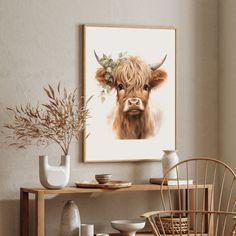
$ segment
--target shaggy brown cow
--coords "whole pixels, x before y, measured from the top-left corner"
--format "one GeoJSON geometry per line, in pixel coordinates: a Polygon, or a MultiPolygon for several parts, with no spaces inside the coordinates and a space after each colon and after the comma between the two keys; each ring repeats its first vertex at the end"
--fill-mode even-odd
{"type": "Polygon", "coordinates": [[[162,62],[151,66],[144,63],[139,57],[133,56],[128,56],[113,68],[111,80],[106,77],[107,69],[103,64],[95,52],[95,55],[99,63],[102,67],[97,70],[96,75],[96,80],[102,85],[110,86],[110,89],[116,89],[117,93],[117,102],[112,127],[118,139],[145,139],[154,135],[155,133],[155,119],[152,114],[148,103],[151,90],[159,88],[167,78],[167,74],[163,69],[159,69],[166,59],[166,55],[162,62]]]}

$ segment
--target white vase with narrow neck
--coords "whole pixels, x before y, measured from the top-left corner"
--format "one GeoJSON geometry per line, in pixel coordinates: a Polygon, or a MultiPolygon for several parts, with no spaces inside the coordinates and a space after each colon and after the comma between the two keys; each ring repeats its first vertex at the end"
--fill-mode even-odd
{"type": "Polygon", "coordinates": [[[165,176],[166,177],[171,179],[175,179],[177,178],[177,174],[176,169],[171,170],[166,176],[165,175],[169,169],[179,162],[179,158],[177,154],[177,150],[163,150],[164,153],[162,159],[163,176],[163,177],[165,176]]]}
{"type": "Polygon", "coordinates": [[[46,188],[51,189],[60,189],[64,187],[68,184],[70,175],[70,156],[68,155],[62,155],[61,157],[61,161],[60,165],[56,166],[53,166],[49,165],[48,160],[48,156],[44,155],[45,156],[39,156],[39,175],[41,184],[46,188]]]}

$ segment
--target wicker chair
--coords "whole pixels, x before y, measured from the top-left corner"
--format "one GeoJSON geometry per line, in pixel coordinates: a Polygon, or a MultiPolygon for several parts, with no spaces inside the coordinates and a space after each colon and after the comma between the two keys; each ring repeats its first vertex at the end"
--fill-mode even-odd
{"type": "Polygon", "coordinates": [[[230,167],[218,160],[207,158],[194,158],[180,162],[167,171],[163,179],[161,186],[161,195],[163,206],[163,210],[144,213],[142,216],[146,218],[150,225],[155,236],[166,235],[202,235],[221,236],[236,235],[236,175],[230,167]],[[176,171],[177,177],[175,186],[171,186],[167,184],[169,171],[176,171]]]}

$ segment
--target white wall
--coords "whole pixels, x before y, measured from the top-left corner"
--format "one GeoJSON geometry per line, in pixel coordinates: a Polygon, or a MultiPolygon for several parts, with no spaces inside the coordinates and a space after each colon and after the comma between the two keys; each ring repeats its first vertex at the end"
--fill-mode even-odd
{"type": "MultiPolygon", "coordinates": [[[[70,89],[79,86],[79,77],[81,70],[81,32],[79,28],[81,24],[88,23],[122,24],[135,25],[171,25],[176,27],[178,32],[178,60],[177,105],[178,147],[181,159],[198,155],[217,157],[218,151],[218,91],[217,80],[218,44],[217,40],[218,32],[217,16],[218,12],[217,1],[213,0],[116,0],[83,1],[79,0],[53,0],[49,1],[37,0],[0,0],[0,125],[9,120],[4,107],[29,102],[35,103],[42,98],[42,87],[48,84],[56,84],[60,81],[70,89]]],[[[24,186],[39,186],[38,173],[38,155],[44,153],[56,158],[61,154],[57,146],[51,145],[45,149],[40,147],[33,147],[26,150],[14,150],[1,143],[0,172],[0,235],[8,236],[19,235],[19,187],[24,186]]],[[[111,231],[109,224],[111,219],[136,217],[145,211],[154,209],[158,202],[155,193],[122,193],[124,194],[90,195],[77,196],[83,222],[96,223],[96,231],[111,231]]],[[[95,173],[102,172],[111,172],[115,178],[127,179],[137,182],[145,182],[151,177],[161,175],[161,168],[160,163],[131,163],[109,164],[82,164],[78,157],[78,145],[74,144],[71,149],[72,163],[70,184],[79,179],[92,179],[95,173]]],[[[46,233],[51,236],[58,235],[58,227],[61,208],[65,201],[73,196],[61,196],[46,201],[46,233]]],[[[229,30],[233,30],[233,26],[229,30]]]]}
{"type": "Polygon", "coordinates": [[[219,111],[220,123],[220,159],[227,163],[236,171],[236,160],[235,155],[236,149],[235,140],[236,132],[235,134],[236,126],[236,92],[235,94],[236,86],[236,65],[235,67],[236,59],[236,30],[235,32],[236,18],[235,12],[236,6],[236,1],[232,0],[220,0],[220,22],[219,33],[220,37],[219,46],[219,62],[220,70],[219,83],[220,107],[219,111]]]}

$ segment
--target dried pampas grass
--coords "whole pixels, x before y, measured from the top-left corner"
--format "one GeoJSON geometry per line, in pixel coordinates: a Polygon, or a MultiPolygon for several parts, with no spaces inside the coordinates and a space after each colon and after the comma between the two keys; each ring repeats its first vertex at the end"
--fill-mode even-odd
{"type": "Polygon", "coordinates": [[[25,148],[29,145],[38,144],[47,144],[51,142],[56,142],[61,148],[64,154],[68,155],[70,144],[74,137],[77,141],[78,140],[86,126],[86,122],[89,117],[89,110],[87,106],[88,103],[91,98],[86,101],[82,98],[78,101],[76,97],[76,90],[70,92],[65,88],[61,92],[60,82],[55,90],[51,85],[44,89],[49,100],[47,103],[39,105],[35,107],[30,104],[23,106],[11,108],[7,107],[7,109],[10,113],[11,121],[3,126],[12,132],[7,137],[7,141],[11,140],[10,145],[19,148],[25,148]]]}

